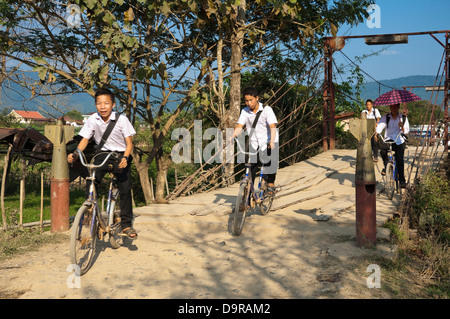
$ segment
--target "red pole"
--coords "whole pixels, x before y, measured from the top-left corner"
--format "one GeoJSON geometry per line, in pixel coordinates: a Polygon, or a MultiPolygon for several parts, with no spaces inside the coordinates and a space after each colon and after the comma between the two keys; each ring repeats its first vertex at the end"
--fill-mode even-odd
{"type": "Polygon", "coordinates": [[[69,179],[61,179],[51,178],[51,232],[54,233],[67,231],[69,228],[69,179]]]}
{"type": "Polygon", "coordinates": [[[445,62],[445,72],[444,97],[444,145],[444,150],[447,155],[448,155],[448,149],[449,151],[448,145],[449,141],[448,130],[448,98],[449,100],[448,92],[450,88],[450,47],[449,40],[450,34],[448,31],[446,34],[446,43],[445,48],[446,52],[445,57],[446,55],[445,62]]]}
{"type": "Polygon", "coordinates": [[[329,149],[328,140],[329,139],[328,134],[328,118],[329,114],[328,110],[329,106],[330,92],[329,90],[330,88],[328,84],[329,72],[329,66],[330,62],[328,58],[328,51],[330,50],[328,46],[327,41],[325,41],[324,48],[325,59],[324,60],[324,87],[323,98],[324,102],[323,109],[323,150],[326,151],[329,149]]]}

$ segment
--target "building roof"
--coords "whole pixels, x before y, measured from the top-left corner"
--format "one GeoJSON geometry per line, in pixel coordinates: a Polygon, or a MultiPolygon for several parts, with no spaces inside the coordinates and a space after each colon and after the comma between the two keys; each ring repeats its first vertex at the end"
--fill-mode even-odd
{"type": "Polygon", "coordinates": [[[38,111],[28,111],[16,110],[12,110],[12,112],[14,112],[20,116],[26,119],[46,119],[45,117],[41,115],[38,111]]]}

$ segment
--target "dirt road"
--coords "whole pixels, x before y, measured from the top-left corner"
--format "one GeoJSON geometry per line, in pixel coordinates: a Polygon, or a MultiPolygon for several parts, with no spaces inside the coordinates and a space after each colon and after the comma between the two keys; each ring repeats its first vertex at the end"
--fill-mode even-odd
{"type": "MultiPolygon", "coordinates": [[[[332,154],[329,161],[320,157],[301,166],[292,166],[289,171],[280,172],[279,179],[285,186],[279,197],[274,203],[274,210],[266,216],[252,214],[247,220],[242,234],[238,237],[233,236],[230,229],[232,218],[229,209],[235,193],[234,189],[200,197],[202,208],[190,197],[163,207],[144,208],[136,209],[135,227],[140,238],[116,250],[112,249],[108,242],[98,244],[92,269],[82,277],[76,277],[70,272],[69,240],[56,244],[46,244],[37,251],[24,254],[0,263],[0,292],[21,298],[92,298],[315,298],[381,298],[385,296],[381,289],[367,287],[367,278],[372,274],[365,271],[366,265],[354,266],[367,254],[380,254],[389,258],[395,255],[395,248],[388,242],[389,234],[383,227],[378,227],[378,244],[376,250],[364,250],[355,246],[355,211],[351,197],[354,193],[354,156],[332,154]],[[307,176],[308,165],[313,165],[316,173],[307,180],[292,179],[292,176],[307,176]],[[189,207],[189,211],[180,211],[181,207],[189,207]],[[208,198],[215,198],[210,203],[208,198]]],[[[377,218],[385,219],[394,212],[396,202],[389,201],[381,194],[377,199],[377,218]]]]}

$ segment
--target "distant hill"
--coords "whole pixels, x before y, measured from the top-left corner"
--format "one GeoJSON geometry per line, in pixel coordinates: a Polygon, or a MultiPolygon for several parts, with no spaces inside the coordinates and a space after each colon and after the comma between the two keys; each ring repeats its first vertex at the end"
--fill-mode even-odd
{"type": "MultiPolygon", "coordinates": [[[[59,118],[62,114],[49,105],[47,101],[43,97],[31,99],[31,91],[11,81],[7,87],[5,82],[1,89],[0,109],[4,108],[31,111],[38,111],[46,117],[51,117],[46,112],[59,118]],[[45,111],[44,113],[41,108],[45,111]]],[[[59,109],[64,112],[69,111],[73,109],[77,110],[83,114],[87,114],[95,111],[96,110],[93,97],[86,93],[78,93],[76,94],[58,95],[54,98],[48,98],[58,110],[59,109]]],[[[30,75],[32,79],[33,74],[30,75]]]]}
{"type": "MultiPolygon", "coordinates": [[[[43,98],[30,100],[31,95],[29,91],[17,84],[13,84],[11,88],[3,87],[0,102],[0,109],[4,108],[34,111],[39,111],[45,116],[47,116],[39,107],[51,114],[58,117],[62,115],[47,104],[43,98]]],[[[365,84],[361,92],[361,98],[365,100],[370,99],[375,100],[378,96],[391,90],[391,87],[401,89],[405,86],[434,86],[436,76],[418,75],[379,81],[388,88],[375,82],[369,82],[365,84]]],[[[58,95],[61,103],[57,107],[64,111],[69,111],[73,109],[77,110],[83,114],[87,114],[95,111],[94,99],[86,93],[79,93],[71,96],[58,95]]],[[[424,88],[415,88],[411,91],[416,94],[424,100],[430,100],[432,92],[426,92],[424,88]]],[[[443,92],[439,92],[437,102],[437,104],[442,104],[443,98],[443,92]]],[[[433,93],[433,103],[437,93],[433,93]]]]}
{"type": "MultiPolygon", "coordinates": [[[[436,78],[435,76],[419,75],[414,75],[416,76],[411,76],[379,81],[379,82],[387,86],[380,85],[376,82],[369,82],[365,84],[361,91],[361,98],[365,100],[370,99],[374,100],[381,95],[391,90],[391,88],[402,89],[406,86],[406,90],[410,90],[409,86],[434,86],[436,78]]],[[[432,94],[432,92],[428,92],[423,88],[413,88],[411,92],[419,96],[423,100],[429,101],[432,94]]],[[[441,104],[444,96],[443,91],[439,92],[435,91],[431,102],[434,104],[436,96],[437,96],[436,104],[441,104]]],[[[439,86],[439,83],[436,83],[436,86],[439,86]]],[[[443,83],[440,84],[443,86],[443,83]]]]}

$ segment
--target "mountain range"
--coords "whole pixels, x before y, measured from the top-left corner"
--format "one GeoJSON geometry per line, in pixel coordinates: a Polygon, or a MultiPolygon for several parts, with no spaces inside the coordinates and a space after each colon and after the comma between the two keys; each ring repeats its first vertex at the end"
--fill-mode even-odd
{"type": "Polygon", "coordinates": [[[439,83],[440,77],[436,82],[436,76],[418,75],[410,76],[393,79],[379,81],[379,83],[375,82],[368,82],[364,84],[361,90],[361,98],[365,100],[370,99],[374,100],[381,95],[393,89],[405,89],[419,96],[423,100],[429,101],[433,104],[442,104],[444,95],[443,91],[438,92],[426,91],[426,88],[419,86],[435,86],[443,86],[445,83],[439,83]]]}
{"type": "MultiPolygon", "coordinates": [[[[49,117],[52,115],[58,117],[62,115],[61,112],[56,111],[54,107],[49,106],[49,101],[42,98],[36,99],[30,99],[31,93],[26,89],[17,84],[14,84],[9,87],[2,88],[0,99],[0,112],[3,108],[33,111],[39,111],[45,116],[49,117]]],[[[366,82],[361,89],[361,98],[365,100],[370,99],[374,100],[380,95],[389,91],[393,88],[410,90],[413,86],[434,86],[436,78],[435,76],[421,75],[416,75],[399,78],[384,80],[377,82],[366,82]]],[[[96,111],[93,98],[86,93],[78,93],[70,96],[63,96],[59,95],[57,99],[52,99],[51,102],[55,104],[57,109],[66,112],[75,109],[83,114],[87,114],[96,111]]],[[[424,88],[412,88],[413,92],[424,100],[430,101],[434,103],[437,95],[436,104],[441,105],[443,98],[443,92],[436,93],[428,92],[424,88]]],[[[443,87],[443,82],[439,84],[443,87]]]]}

